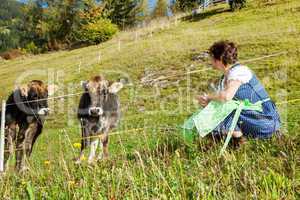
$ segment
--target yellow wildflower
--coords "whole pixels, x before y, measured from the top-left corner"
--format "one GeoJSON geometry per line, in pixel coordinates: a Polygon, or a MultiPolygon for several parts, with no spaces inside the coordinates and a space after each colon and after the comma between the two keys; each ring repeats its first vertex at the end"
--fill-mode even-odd
{"type": "Polygon", "coordinates": [[[45,160],[47,161],[44,161],[45,166],[46,165],[50,165],[51,162],[49,160],[45,160]]]}
{"type": "Polygon", "coordinates": [[[86,160],[86,157],[84,155],[80,157],[81,162],[82,161],[86,160]]]}
{"type": "Polygon", "coordinates": [[[74,143],[73,146],[75,148],[81,148],[81,143],[74,143]]]}
{"type": "Polygon", "coordinates": [[[68,181],[68,185],[70,186],[75,185],[75,181],[68,181]]]}
{"type": "Polygon", "coordinates": [[[180,157],[180,151],[177,149],[175,152],[176,155],[179,159],[180,157]]]}

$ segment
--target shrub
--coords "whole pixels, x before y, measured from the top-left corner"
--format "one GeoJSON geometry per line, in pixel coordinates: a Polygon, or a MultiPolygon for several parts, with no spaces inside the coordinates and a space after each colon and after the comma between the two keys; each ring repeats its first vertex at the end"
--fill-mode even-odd
{"type": "Polygon", "coordinates": [[[243,9],[241,8],[245,7],[246,3],[246,0],[229,0],[230,9],[233,11],[234,11],[238,9],[243,9]]]}
{"type": "Polygon", "coordinates": [[[24,48],[25,52],[27,53],[36,54],[40,53],[40,49],[36,46],[34,42],[31,42],[27,44],[26,45],[24,48]]]}
{"type": "Polygon", "coordinates": [[[177,12],[184,11],[182,12],[190,11],[196,8],[198,8],[198,6],[202,3],[203,3],[204,0],[172,0],[171,3],[171,8],[173,12],[177,12]]]}
{"type": "Polygon", "coordinates": [[[82,30],[77,34],[79,38],[79,40],[85,42],[93,44],[98,44],[102,42],[104,42],[112,38],[114,34],[118,33],[118,29],[117,25],[111,23],[111,21],[107,19],[100,18],[100,19],[93,21],[95,22],[90,22],[82,27],[82,30]]]}

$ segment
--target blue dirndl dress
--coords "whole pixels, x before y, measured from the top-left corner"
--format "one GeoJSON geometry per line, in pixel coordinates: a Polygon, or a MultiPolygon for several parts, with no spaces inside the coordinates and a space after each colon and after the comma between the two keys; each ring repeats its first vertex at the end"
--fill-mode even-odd
{"type": "MultiPolygon", "coordinates": [[[[234,97],[235,100],[243,100],[248,99],[251,103],[255,103],[259,101],[267,100],[262,104],[263,112],[254,111],[246,110],[242,110],[241,114],[238,120],[237,126],[235,127],[235,131],[241,131],[244,136],[256,138],[270,138],[276,131],[280,129],[280,117],[278,113],[275,105],[273,101],[269,100],[269,96],[265,89],[254,73],[252,71],[252,77],[249,82],[242,84],[237,91],[234,97]]],[[[232,122],[235,111],[233,111],[225,120],[218,125],[212,133],[217,134],[228,133],[229,129],[232,122]]],[[[240,65],[241,64],[235,64],[230,70],[240,65]]]]}

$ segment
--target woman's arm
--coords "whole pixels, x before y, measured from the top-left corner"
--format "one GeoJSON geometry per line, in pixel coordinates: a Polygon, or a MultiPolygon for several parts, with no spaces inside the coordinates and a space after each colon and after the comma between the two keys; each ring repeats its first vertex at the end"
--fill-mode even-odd
{"type": "Polygon", "coordinates": [[[208,101],[208,102],[212,100],[224,102],[232,100],[235,94],[239,88],[241,86],[242,82],[237,80],[230,80],[226,85],[225,89],[219,92],[214,94],[210,94],[206,97],[208,101]]]}
{"type": "Polygon", "coordinates": [[[201,95],[196,97],[200,105],[205,107],[211,100],[225,102],[233,99],[234,96],[237,91],[242,83],[241,81],[235,80],[230,80],[227,84],[226,88],[223,90],[217,93],[206,95],[201,95]]]}

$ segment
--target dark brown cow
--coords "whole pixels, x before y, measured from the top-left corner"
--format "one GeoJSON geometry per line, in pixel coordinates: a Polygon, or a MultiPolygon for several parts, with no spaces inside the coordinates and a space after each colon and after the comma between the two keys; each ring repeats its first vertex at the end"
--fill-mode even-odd
{"type": "Polygon", "coordinates": [[[79,105],[78,114],[78,119],[80,120],[82,129],[82,134],[81,151],[80,156],[76,162],[76,163],[80,163],[84,154],[83,155],[83,151],[87,146],[91,146],[88,163],[92,163],[94,160],[96,152],[98,145],[102,148],[103,146],[103,153],[100,149],[100,152],[98,158],[99,159],[108,157],[108,134],[110,130],[116,127],[119,121],[120,117],[120,103],[118,98],[117,93],[123,87],[123,83],[117,82],[111,84],[101,76],[95,76],[90,80],[81,83],[85,92],[81,97],[79,105]]]}
{"type": "Polygon", "coordinates": [[[5,133],[5,164],[10,156],[16,147],[16,170],[23,171],[27,169],[26,164],[26,160],[30,155],[32,151],[33,146],[37,138],[42,132],[44,120],[49,111],[47,100],[49,92],[47,91],[49,90],[53,91],[53,86],[46,86],[42,81],[36,80],[32,80],[28,85],[20,87],[13,91],[8,98],[6,102],[7,103],[5,117],[6,124],[5,125],[6,130],[5,133]]]}

